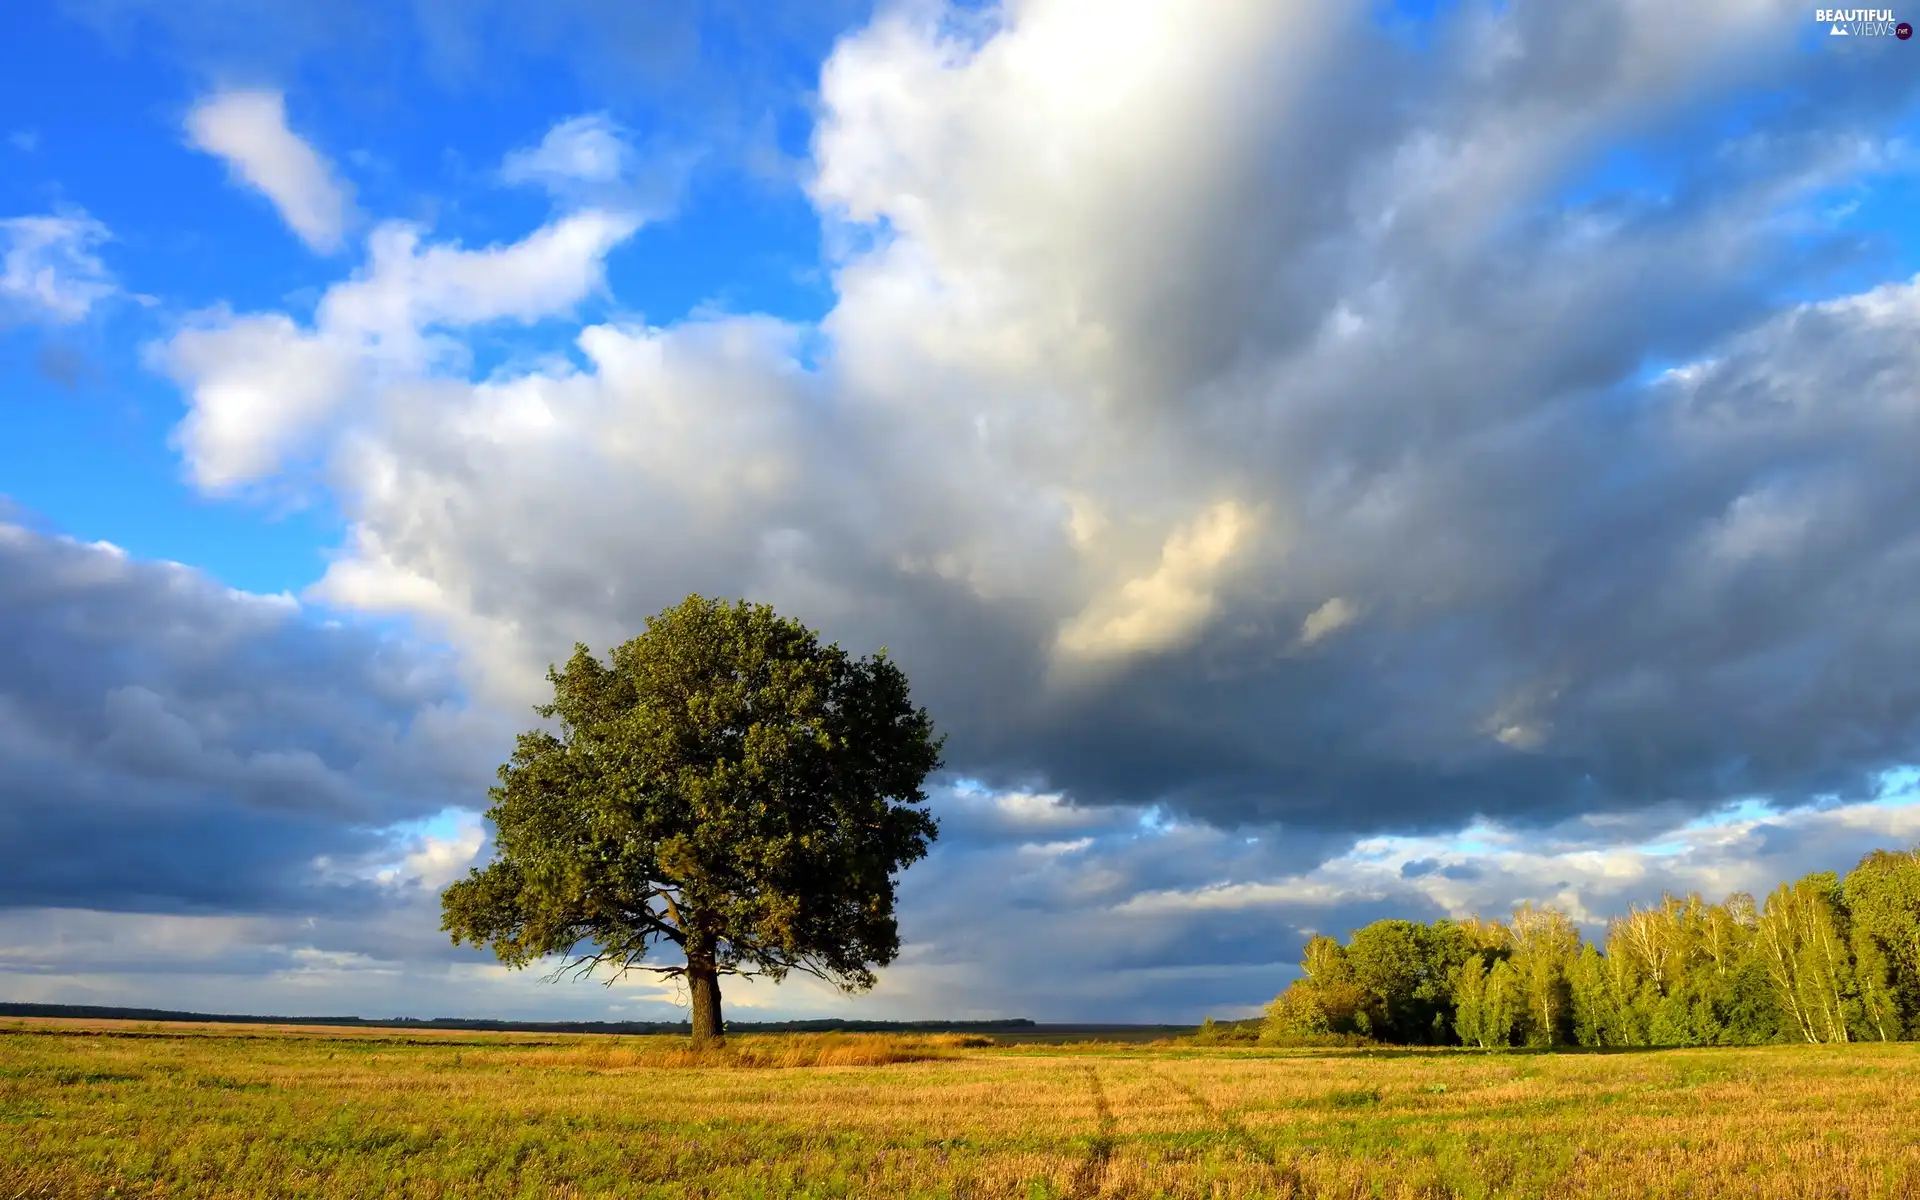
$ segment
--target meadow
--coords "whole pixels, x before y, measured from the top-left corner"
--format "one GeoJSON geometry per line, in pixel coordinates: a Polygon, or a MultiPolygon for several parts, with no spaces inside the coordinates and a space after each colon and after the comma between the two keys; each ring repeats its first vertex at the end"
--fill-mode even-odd
{"type": "Polygon", "coordinates": [[[19,1020],[0,1022],[0,1197],[187,1196],[1083,1197],[1920,1196],[1920,1043],[1590,1052],[1315,1050],[1157,1044],[995,1045],[975,1036],[777,1035],[732,1038],[723,1052],[693,1053],[682,1039],[19,1020]]]}

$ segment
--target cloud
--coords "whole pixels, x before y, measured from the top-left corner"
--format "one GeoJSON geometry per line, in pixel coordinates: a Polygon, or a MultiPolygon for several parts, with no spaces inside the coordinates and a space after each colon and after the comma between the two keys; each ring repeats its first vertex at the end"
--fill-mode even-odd
{"type": "Polygon", "coordinates": [[[118,286],[94,250],[111,236],[106,226],[80,210],[0,219],[0,244],[6,248],[0,259],[0,320],[10,315],[17,319],[70,324],[84,319],[97,303],[119,292],[118,286]]]}
{"type": "Polygon", "coordinates": [[[1910,791],[1895,791],[1861,804],[1785,811],[1730,809],[1676,824],[1672,814],[1626,833],[1603,822],[1575,821],[1550,833],[1489,823],[1432,837],[1389,836],[1342,842],[1232,833],[1195,822],[1108,821],[1092,810],[1077,830],[1055,825],[1041,843],[1013,829],[981,830],[963,817],[993,800],[984,793],[934,799],[952,837],[903,881],[905,956],[885,974],[872,1004],[890,1014],[1028,1015],[1041,1019],[1199,1020],[1203,1015],[1248,1016],[1296,975],[1302,944],[1315,932],[1341,937],[1375,919],[1503,916],[1522,900],[1558,905],[1576,916],[1588,938],[1604,938],[1606,919],[1669,891],[1717,900],[1737,890],[1763,897],[1777,884],[1815,870],[1847,870],[1869,849],[1910,844],[1920,835],[1920,808],[1910,791]]]}
{"type": "MultiPolygon", "coordinates": [[[[1810,269],[1800,214],[1829,188],[1866,186],[1896,161],[1859,73],[1884,67],[1785,53],[1795,14],[1732,8],[1699,14],[1704,35],[1676,52],[1664,17],[1626,4],[1578,18],[1529,9],[1445,17],[1433,50],[1416,54],[1365,22],[1320,9],[1223,2],[1201,27],[1166,10],[1047,0],[976,21],[958,12],[889,14],[840,43],[823,72],[812,191],[835,250],[837,305],[816,331],[751,316],[584,328],[575,360],[469,379],[458,346],[415,333],[500,310],[453,301],[435,256],[397,238],[324,300],[313,337],[343,329],[371,399],[290,439],[323,458],[354,529],[316,595],[440,622],[495,695],[525,701],[574,640],[609,646],[687,590],[767,598],[857,647],[891,646],[946,729],[955,767],[992,785],[1063,792],[1078,804],[1159,804],[1213,821],[1361,832],[1718,804],[1734,793],[1798,800],[1857,790],[1920,751],[1920,690],[1893,668],[1920,637],[1897,600],[1919,582],[1894,513],[1904,511],[1915,284],[1787,307],[1761,303],[1810,269]],[[1782,79],[1834,97],[1757,140],[1712,120],[1782,79]],[[1605,174],[1621,145],[1644,150],[1649,182],[1605,174]],[[1056,665],[1097,660],[1098,684],[1056,665]]],[[[578,177],[609,172],[601,133],[570,122],[536,156],[578,177]]],[[[569,262],[590,269],[621,230],[602,224],[569,262]]],[[[586,271],[571,269],[525,316],[579,294],[586,271]]],[[[447,262],[493,278],[497,265],[449,249],[447,262]]]]}
{"type": "Polygon", "coordinates": [[[1214,576],[1226,567],[1249,538],[1253,519],[1234,501],[1222,501],[1168,535],[1153,571],[1124,581],[1113,594],[1096,597],[1091,604],[1062,627],[1056,645],[1066,656],[1092,658],[1166,649],[1198,631],[1217,607],[1211,588],[1214,576]]]}
{"type": "Polygon", "coordinates": [[[604,256],[639,227],[636,216],[586,210],[557,219],[516,243],[473,250],[446,244],[421,246],[421,229],[401,222],[384,223],[369,237],[367,266],[352,280],[332,287],[322,300],[317,318],[319,325],[351,336],[368,348],[413,364],[423,362],[413,344],[419,332],[432,327],[460,328],[503,319],[527,323],[563,313],[604,284],[604,256]]]}
{"type": "MultiPolygon", "coordinates": [[[[1920,837],[1920,805],[1907,796],[1842,806],[1742,813],[1730,809],[1677,826],[1656,823],[1643,837],[1622,839],[1592,830],[1566,829],[1562,838],[1539,838],[1537,831],[1483,824],[1448,836],[1366,838],[1306,871],[1251,881],[1220,882],[1134,894],[1118,908],[1127,911],[1283,911],[1304,922],[1315,906],[1330,910],[1387,900],[1401,912],[1452,916],[1501,915],[1522,901],[1558,905],[1571,913],[1591,937],[1602,937],[1609,918],[1666,893],[1698,892],[1715,901],[1739,890],[1763,899],[1776,886],[1817,870],[1847,871],[1868,850],[1908,845],[1920,837]]],[[[1352,926],[1318,925],[1344,935],[1352,926]]]]}
{"type": "Polygon", "coordinates": [[[633,134],[604,112],[573,117],[551,127],[538,144],[511,152],[501,165],[501,180],[510,184],[529,184],[541,187],[567,208],[592,208],[633,214],[650,221],[670,214],[701,155],[687,150],[675,150],[658,141],[644,151],[634,144],[633,134]]]}
{"type": "Polygon", "coordinates": [[[98,912],[72,909],[0,909],[0,993],[15,1001],[107,1005],[280,1016],[453,1016],[532,1019],[683,1020],[686,1011],[649,977],[631,977],[613,987],[549,985],[538,970],[517,973],[450,948],[437,927],[437,901],[430,894],[352,917],[230,916],[98,912]]]}
{"type": "MultiPolygon", "coordinates": [[[[322,625],[290,599],[233,592],[183,566],[138,561],[105,544],[85,545],[7,523],[0,530],[0,722],[0,908],[63,907],[166,913],[345,913],[373,911],[388,903],[374,866],[408,855],[408,837],[390,830],[484,795],[488,754],[499,752],[499,731],[466,706],[448,664],[407,644],[322,625]]],[[[438,877],[437,850],[416,845],[412,875],[438,877]]]]}
{"type": "Polygon", "coordinates": [[[175,379],[194,390],[191,410],[176,432],[198,484],[212,490],[225,490],[259,477],[278,467],[291,448],[350,395],[357,381],[353,356],[344,347],[301,330],[290,318],[279,314],[240,318],[216,312],[180,332],[153,358],[175,379]]]}
{"type": "Polygon", "coordinates": [[[312,249],[328,254],[340,248],[353,205],[346,185],[336,177],[334,166],[288,128],[283,94],[276,91],[225,91],[201,99],[188,113],[184,124],[192,146],[226,160],[232,177],[259,191],[271,201],[289,227],[312,249]]]}
{"type": "Polygon", "coordinates": [[[1311,645],[1352,623],[1359,615],[1356,606],[1340,597],[1334,597],[1307,614],[1300,627],[1299,642],[1304,645],[1311,645]]]}
{"type": "Polygon", "coordinates": [[[384,223],[370,235],[367,266],[323,295],[310,330],[282,313],[237,316],[222,310],[204,313],[165,342],[149,347],[149,359],[190,392],[190,411],[173,434],[199,486],[225,492],[267,476],[383,379],[410,376],[460,351],[434,332],[505,320],[528,323],[566,311],[603,285],[605,255],[638,227],[637,217],[589,210],[563,216],[517,243],[472,250],[449,244],[423,244],[419,228],[402,223],[384,223]]]}
{"type": "Polygon", "coordinates": [[[511,183],[532,183],[558,191],[581,185],[605,185],[619,182],[630,170],[632,150],[623,131],[607,114],[589,114],[568,119],[552,127],[537,146],[509,153],[501,168],[502,178],[511,183]]]}
{"type": "MultiPolygon", "coordinates": [[[[799,978],[777,988],[731,980],[726,1003],[735,1012],[908,1018],[1026,1016],[1044,1020],[1184,1021],[1251,1014],[1296,974],[1301,946],[1314,931],[1340,936],[1379,918],[1501,915],[1523,898],[1565,906],[1601,937],[1605,917],[1669,891],[1758,892],[1813,869],[1844,869],[1870,847],[1902,844],[1920,835],[1920,807],[1905,793],[1841,808],[1726,812],[1679,825],[1656,819],[1629,833],[1576,821],[1543,840],[1538,832],[1484,824],[1454,835],[1336,841],[1241,834],[1109,808],[1073,808],[1052,797],[938,788],[932,802],[945,830],[931,857],[902,878],[903,954],[872,995],[855,1002],[799,978]]],[[[432,886],[463,865],[479,833],[469,816],[389,847],[373,876],[412,875],[421,885],[385,891],[381,908],[351,913],[97,914],[69,909],[0,910],[0,985],[14,998],[167,1005],[222,1011],[674,1018],[685,1013],[646,976],[613,988],[544,985],[538,972],[509,974],[470,951],[452,951],[438,932],[432,886]]]]}

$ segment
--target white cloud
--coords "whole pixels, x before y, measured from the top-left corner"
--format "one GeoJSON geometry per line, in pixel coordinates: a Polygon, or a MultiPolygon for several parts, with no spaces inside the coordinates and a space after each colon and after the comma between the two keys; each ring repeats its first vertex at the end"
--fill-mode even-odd
{"type": "MultiPolygon", "coordinates": [[[[1448,916],[1499,915],[1523,900],[1560,905],[1598,934],[1608,918],[1669,891],[1681,894],[1696,890],[1714,901],[1739,890],[1762,897],[1778,884],[1817,870],[1847,871],[1869,849],[1903,847],[1920,839],[1920,805],[1910,796],[1902,800],[1772,812],[1729,812],[1675,827],[1655,826],[1636,838],[1570,842],[1527,831],[1480,825],[1461,834],[1370,839],[1301,878],[1270,885],[1284,889],[1311,883],[1329,885],[1328,902],[1397,894],[1406,903],[1424,901],[1448,916]],[[1410,877],[1404,873],[1409,863],[1428,868],[1410,877]]],[[[1256,890],[1245,897],[1250,904],[1265,901],[1256,890]]]]}
{"type": "Polygon", "coordinates": [[[1920,838],[1920,805],[1910,795],[1885,802],[1773,812],[1729,811],[1676,827],[1666,822],[1642,829],[1639,837],[1594,836],[1581,840],[1488,824],[1442,835],[1381,837],[1363,840],[1307,870],[1250,879],[1200,880],[1181,887],[1136,889],[1106,910],[1118,917],[1177,918],[1198,923],[1255,913],[1295,931],[1292,947],[1308,929],[1344,936],[1352,928],[1383,913],[1428,920],[1435,917],[1502,916],[1522,902],[1555,905],[1583,924],[1589,937],[1603,937],[1606,922],[1632,905],[1652,903],[1663,893],[1699,892],[1712,901],[1741,890],[1762,898],[1777,885],[1823,869],[1844,872],[1870,849],[1905,846],[1920,838]]]}
{"type": "Polygon", "coordinates": [[[510,183],[530,183],[561,190],[580,184],[610,184],[618,181],[629,171],[632,151],[625,132],[604,113],[578,116],[554,125],[537,146],[511,152],[501,167],[502,178],[510,183]]]}
{"type": "Polygon", "coordinates": [[[1359,610],[1356,605],[1342,597],[1333,597],[1314,609],[1301,623],[1299,640],[1302,645],[1311,645],[1352,623],[1359,617],[1359,610]]]}
{"type": "Polygon", "coordinates": [[[1159,891],[1136,894],[1113,908],[1115,912],[1125,914],[1161,914],[1211,910],[1230,910],[1271,907],[1285,904],[1319,906],[1375,899],[1379,896],[1352,885],[1324,880],[1292,879],[1266,883],[1217,883],[1186,891],[1159,891]]]}
{"type": "Polygon", "coordinates": [[[617,213],[586,211],[563,216],[515,243],[470,250],[451,244],[421,245],[421,229],[399,222],[381,224],[368,239],[368,264],[352,278],[329,289],[319,305],[316,322],[319,329],[356,340],[364,350],[414,370],[429,365],[420,334],[435,327],[459,328],[503,319],[527,323],[566,311],[604,285],[604,256],[639,227],[637,218],[617,213]]]}
{"type": "Polygon", "coordinates": [[[336,176],[334,166],[288,127],[283,94],[273,91],[226,91],[203,98],[189,111],[184,125],[193,147],[225,159],[233,176],[261,192],[274,204],[289,227],[311,248],[325,253],[339,249],[352,208],[348,187],[336,176]]]}
{"type": "Polygon", "coordinates": [[[479,854],[487,841],[487,830],[478,813],[470,810],[451,810],[429,824],[436,827],[424,830],[405,845],[405,852],[398,862],[377,864],[362,868],[361,875],[391,886],[418,887],[437,893],[455,880],[464,877],[470,867],[482,865],[479,854]]]}
{"type": "Polygon", "coordinates": [[[1234,501],[1221,501],[1168,535],[1154,570],[1121,583],[1113,593],[1097,596],[1083,611],[1064,624],[1057,639],[1057,649],[1072,657],[1088,659],[1165,649],[1194,634],[1218,607],[1213,590],[1216,579],[1253,537],[1254,517],[1234,501]]]}
{"type": "Polygon", "coordinates": [[[351,350],[337,341],[301,331],[289,317],[277,314],[239,318],[218,314],[173,336],[153,357],[177,382],[191,389],[191,408],[174,435],[200,485],[212,491],[226,490],[268,474],[351,394],[358,379],[351,350]]]}
{"type": "Polygon", "coordinates": [[[941,806],[944,812],[960,821],[965,829],[984,829],[1004,834],[1025,836],[1036,833],[1108,828],[1132,820],[1128,814],[1108,809],[1079,807],[1069,804],[1060,794],[1041,794],[1019,791],[998,791],[973,785],[960,785],[943,797],[941,806]]]}
{"type": "Polygon", "coordinates": [[[631,132],[603,113],[575,116],[552,127],[537,145],[508,153],[499,172],[504,183],[539,185],[563,204],[619,210],[655,219],[670,210],[698,155],[653,147],[644,153],[633,144],[631,132]]]}
{"type": "Polygon", "coordinates": [[[220,492],[260,480],[290,459],[297,459],[342,416],[380,384],[417,379],[451,353],[456,365],[463,363],[460,348],[433,333],[506,319],[526,323],[565,311],[603,285],[605,255],[638,226],[631,217],[590,211],[568,215],[509,245],[470,250],[451,244],[421,244],[421,232],[410,224],[383,224],[369,238],[369,262],[354,277],[330,288],[319,303],[313,328],[304,329],[282,313],[240,316],[221,311],[206,314],[149,352],[152,361],[189,392],[189,412],[173,434],[199,485],[220,492]]]}
{"type": "Polygon", "coordinates": [[[0,316],[10,311],[23,318],[69,323],[83,319],[97,303],[120,290],[94,250],[111,236],[105,225],[81,211],[0,219],[0,244],[5,244],[4,257],[0,259],[0,316]]]}

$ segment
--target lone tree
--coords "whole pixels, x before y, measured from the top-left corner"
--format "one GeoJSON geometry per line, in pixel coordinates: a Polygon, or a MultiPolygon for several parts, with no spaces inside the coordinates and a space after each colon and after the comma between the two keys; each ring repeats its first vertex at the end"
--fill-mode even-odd
{"type": "Polygon", "coordinates": [[[609,667],[579,644],[563,669],[549,669],[555,699],[535,709],[559,728],[523,733],[491,794],[497,858],[443,892],[443,926],[455,943],[490,944],[501,961],[516,969],[548,956],[564,956],[550,979],[639,969],[688,980],[694,1043],[716,1043],[723,1034],[719,977],[811,973],[851,993],[868,989],[898,951],[894,874],[925,855],[938,825],[922,808],[924,778],[941,763],[928,712],[911,704],[906,677],[884,654],[858,660],[766,606],[694,597],[647,620],[645,632],[613,650],[609,667]],[[646,964],[649,951],[664,941],[685,961],[646,964]]]}

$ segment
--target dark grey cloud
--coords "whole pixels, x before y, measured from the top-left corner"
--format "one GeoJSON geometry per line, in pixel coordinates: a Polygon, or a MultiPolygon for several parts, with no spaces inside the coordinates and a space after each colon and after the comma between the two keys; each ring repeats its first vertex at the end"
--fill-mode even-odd
{"type": "Polygon", "coordinates": [[[493,726],[467,709],[448,662],[397,640],[321,623],[289,599],[238,594],[186,566],[137,561],[110,547],[81,544],[11,523],[0,524],[0,906],[227,913],[366,911],[388,901],[370,872],[401,852],[394,826],[483,798],[493,726]]]}
{"type": "MultiPolygon", "coordinates": [[[[1118,307],[1108,321],[1147,369],[1113,386],[1143,410],[1131,432],[1152,440],[1155,469],[1201,470],[1275,511],[1291,544],[1221,589],[1220,613],[1200,636],[1163,654],[1144,654],[1065,700],[1034,685],[1046,632],[1003,626],[998,636],[1029,651],[1023,663],[979,688],[953,684],[956,660],[979,661],[972,623],[941,620],[886,640],[908,646],[955,731],[961,765],[997,782],[1040,777],[1087,800],[1161,801],[1227,824],[1267,821],[1352,830],[1447,828],[1476,813],[1527,822],[1760,793],[1795,802],[1823,793],[1870,794],[1880,771],[1913,758],[1920,694],[1902,665],[1916,649],[1898,597],[1912,589],[1909,395],[1919,377],[1913,292],[1899,284],[1869,299],[1767,312],[1773,297],[1862,249],[1862,237],[1811,219],[1821,189],[1875,175],[1884,149],[1862,149],[1890,111],[1912,116],[1913,82],[1892,57],[1803,55],[1784,21],[1729,55],[1664,59],[1620,9],[1573,12],[1517,5],[1494,65],[1473,54],[1404,76],[1368,70],[1364,44],[1326,57],[1317,80],[1345,101],[1248,136],[1248,166],[1187,217],[1206,235],[1128,282],[1180,312],[1171,324],[1118,307]],[[1381,237],[1366,231],[1368,190],[1422,149],[1437,155],[1430,193],[1414,192],[1381,237]],[[1751,102],[1761,81],[1792,98],[1785,114],[1734,138],[1706,128],[1751,102]],[[1302,622],[1332,596],[1360,611],[1352,626],[1303,647],[1302,622]],[[1657,182],[1607,181],[1603,160],[1642,153],[1657,182]],[[1698,359],[1719,364],[1649,383],[1649,366],[1698,359]],[[1354,326],[1342,340],[1327,331],[1342,312],[1354,326]]],[[[1164,238],[1115,236],[1117,264],[1164,238]]]]}

